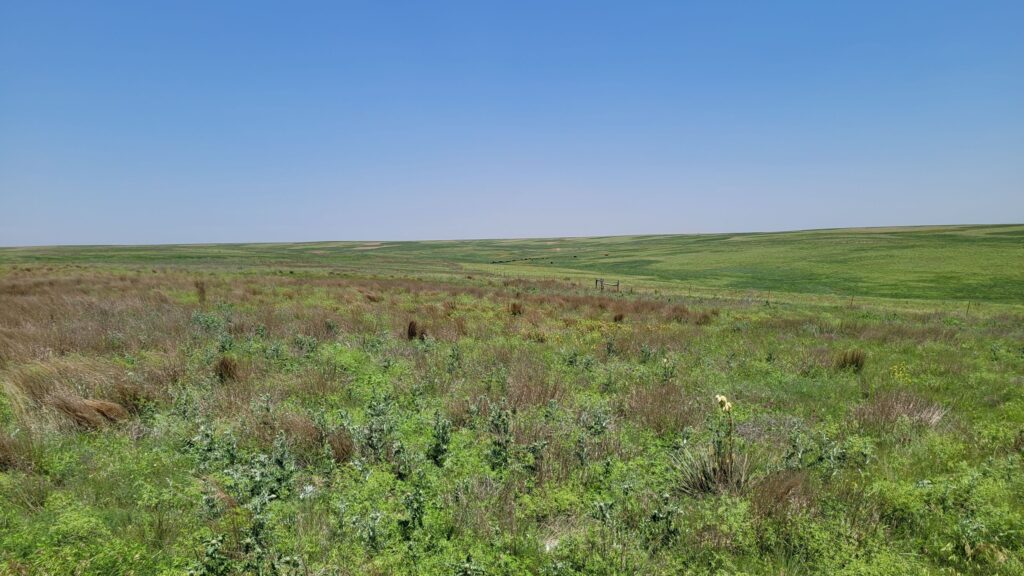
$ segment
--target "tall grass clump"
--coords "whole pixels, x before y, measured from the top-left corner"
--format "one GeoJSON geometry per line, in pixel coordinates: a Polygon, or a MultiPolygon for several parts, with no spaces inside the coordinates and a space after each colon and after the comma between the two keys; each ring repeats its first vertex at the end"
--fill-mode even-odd
{"type": "Polygon", "coordinates": [[[214,368],[215,374],[220,382],[223,383],[237,380],[239,376],[239,369],[238,362],[233,358],[229,356],[222,356],[216,363],[214,368]]]}
{"type": "Polygon", "coordinates": [[[423,327],[419,326],[416,320],[411,320],[408,324],[406,330],[406,338],[411,341],[416,339],[423,340],[426,338],[427,332],[423,327]]]}
{"type": "Polygon", "coordinates": [[[198,302],[201,306],[205,306],[207,302],[207,286],[204,280],[197,280],[194,282],[194,286],[198,302]]]}
{"type": "Polygon", "coordinates": [[[833,362],[834,368],[839,371],[848,370],[858,373],[861,373],[866,363],[866,353],[862,350],[853,349],[845,351],[837,355],[833,362]]]}

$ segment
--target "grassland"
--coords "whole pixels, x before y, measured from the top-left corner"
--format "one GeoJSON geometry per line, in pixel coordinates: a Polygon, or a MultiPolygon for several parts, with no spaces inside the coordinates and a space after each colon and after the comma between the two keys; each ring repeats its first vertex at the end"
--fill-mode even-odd
{"type": "Polygon", "coordinates": [[[791,233],[398,243],[384,242],[0,249],[0,574],[880,574],[1024,574],[1024,225],[811,231],[791,233]],[[622,282],[620,292],[596,290],[594,278],[622,282]]]}

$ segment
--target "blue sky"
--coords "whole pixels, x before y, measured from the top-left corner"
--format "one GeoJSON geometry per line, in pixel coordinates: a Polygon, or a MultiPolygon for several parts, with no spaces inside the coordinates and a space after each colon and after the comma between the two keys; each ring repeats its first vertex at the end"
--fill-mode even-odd
{"type": "Polygon", "coordinates": [[[473,1],[459,2],[52,2],[0,0],[0,245],[514,237],[773,230],[831,227],[1024,221],[1024,2],[728,2],[473,1]]]}

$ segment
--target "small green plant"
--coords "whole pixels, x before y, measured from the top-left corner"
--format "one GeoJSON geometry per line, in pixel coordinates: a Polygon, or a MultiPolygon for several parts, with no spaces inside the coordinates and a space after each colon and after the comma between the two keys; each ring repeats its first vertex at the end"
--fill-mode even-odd
{"type": "Polygon", "coordinates": [[[484,576],[487,572],[474,561],[471,555],[467,555],[465,560],[452,565],[452,576],[484,576]]]}
{"type": "Polygon", "coordinates": [[[224,535],[220,534],[203,541],[201,556],[193,567],[188,570],[189,576],[226,576],[231,573],[233,569],[231,560],[221,551],[224,545],[224,535]]]}
{"type": "Polygon", "coordinates": [[[488,458],[492,471],[498,471],[507,468],[510,463],[513,441],[511,430],[511,414],[505,407],[494,407],[491,412],[489,420],[489,426],[492,437],[490,450],[488,454],[488,458]]]}
{"type": "Polygon", "coordinates": [[[452,423],[448,420],[441,416],[440,412],[435,412],[432,437],[431,443],[427,451],[427,456],[437,467],[442,467],[446,460],[451,439],[452,423]]]}
{"type": "Polygon", "coordinates": [[[297,335],[293,340],[293,344],[297,351],[304,357],[311,357],[316,351],[319,346],[319,341],[316,337],[304,335],[297,335]]]}
{"type": "Polygon", "coordinates": [[[374,510],[365,517],[354,518],[356,525],[356,531],[365,546],[372,551],[378,551],[381,547],[383,543],[383,515],[379,510],[374,510]]]}
{"type": "Polygon", "coordinates": [[[363,445],[369,456],[378,460],[384,459],[391,444],[393,428],[390,399],[385,396],[376,396],[369,404],[367,408],[367,421],[363,429],[363,445]]]}
{"type": "Polygon", "coordinates": [[[398,521],[402,535],[405,540],[411,539],[414,531],[422,528],[425,511],[425,501],[423,491],[419,485],[416,485],[411,492],[405,494],[402,501],[406,511],[406,517],[398,521]]]}

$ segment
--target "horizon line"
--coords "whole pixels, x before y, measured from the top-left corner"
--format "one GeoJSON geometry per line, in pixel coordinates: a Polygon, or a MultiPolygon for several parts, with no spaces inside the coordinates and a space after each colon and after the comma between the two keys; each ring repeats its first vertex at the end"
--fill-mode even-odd
{"type": "Polygon", "coordinates": [[[929,228],[954,228],[1022,226],[1024,222],[1005,222],[1003,223],[981,223],[890,225],[836,227],[776,230],[728,231],[689,233],[682,232],[594,235],[562,236],[530,236],[451,238],[436,238],[405,240],[370,239],[354,240],[333,239],[319,240],[262,241],[198,242],[136,243],[78,244],[33,244],[10,246],[0,246],[0,250],[80,248],[130,248],[153,247],[184,247],[303,244],[350,243],[387,243],[392,244],[442,242],[479,242],[517,240],[521,241],[538,240],[571,240],[578,239],[639,238],[663,236],[708,236],[728,234],[739,235],[772,234],[791,234],[795,233],[852,230],[873,230],[892,229],[899,230],[929,228]]]}

